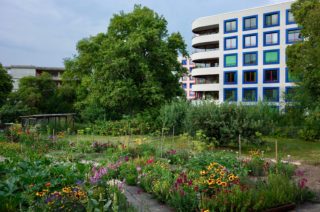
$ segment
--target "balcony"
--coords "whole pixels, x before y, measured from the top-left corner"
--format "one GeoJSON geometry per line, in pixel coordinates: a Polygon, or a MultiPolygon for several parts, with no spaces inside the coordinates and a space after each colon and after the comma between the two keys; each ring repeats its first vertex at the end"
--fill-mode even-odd
{"type": "Polygon", "coordinates": [[[192,76],[194,77],[198,76],[211,75],[219,75],[219,74],[221,71],[219,67],[209,67],[203,68],[197,67],[192,70],[192,76]]]}
{"type": "Polygon", "coordinates": [[[201,48],[201,46],[211,45],[214,44],[218,44],[219,42],[220,37],[219,34],[206,34],[204,35],[196,35],[192,40],[192,47],[197,48],[201,48]]]}
{"type": "Polygon", "coordinates": [[[214,83],[210,84],[196,84],[192,86],[192,91],[196,92],[207,91],[219,91],[220,85],[219,87],[219,83],[214,83]]]}
{"type": "Polygon", "coordinates": [[[198,49],[196,50],[195,50],[191,56],[191,58],[193,62],[198,62],[212,60],[216,58],[219,58],[220,54],[219,49],[208,49],[204,50],[198,49]]]}
{"type": "Polygon", "coordinates": [[[198,33],[202,31],[214,29],[218,28],[219,30],[219,24],[220,20],[219,20],[218,16],[210,16],[208,17],[204,17],[196,19],[192,24],[192,30],[194,33],[198,33]]]}

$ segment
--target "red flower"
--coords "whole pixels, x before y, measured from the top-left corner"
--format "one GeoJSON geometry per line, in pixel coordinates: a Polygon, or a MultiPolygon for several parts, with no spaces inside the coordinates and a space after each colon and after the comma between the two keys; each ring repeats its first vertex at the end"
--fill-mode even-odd
{"type": "Polygon", "coordinates": [[[50,181],[49,183],[48,181],[45,185],[46,187],[50,187],[51,185],[50,181]]]}

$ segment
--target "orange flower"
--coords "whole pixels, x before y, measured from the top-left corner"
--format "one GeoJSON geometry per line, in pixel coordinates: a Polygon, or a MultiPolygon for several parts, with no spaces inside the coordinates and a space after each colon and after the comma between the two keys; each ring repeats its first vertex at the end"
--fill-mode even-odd
{"type": "Polygon", "coordinates": [[[45,185],[46,187],[50,187],[51,185],[50,181],[49,183],[48,181],[45,185]]]}
{"type": "Polygon", "coordinates": [[[221,186],[226,187],[227,185],[227,183],[225,182],[221,182],[221,186]]]}

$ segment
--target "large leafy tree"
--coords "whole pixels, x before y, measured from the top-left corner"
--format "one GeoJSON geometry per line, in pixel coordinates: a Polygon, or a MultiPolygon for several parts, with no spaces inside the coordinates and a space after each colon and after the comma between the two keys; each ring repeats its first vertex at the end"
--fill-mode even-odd
{"type": "Polygon", "coordinates": [[[289,69],[298,81],[297,84],[298,86],[296,90],[298,101],[304,108],[310,109],[314,108],[320,104],[320,56],[320,4],[319,0],[299,0],[292,5],[292,11],[296,21],[302,28],[301,35],[305,38],[303,42],[300,42],[290,46],[287,49],[287,57],[288,55],[287,64],[289,69]]]}
{"type": "Polygon", "coordinates": [[[12,90],[13,86],[12,82],[12,78],[11,77],[3,67],[1,63],[0,64],[0,108],[6,101],[8,96],[12,90]]]}
{"type": "Polygon", "coordinates": [[[287,48],[287,64],[289,69],[293,74],[297,80],[297,86],[295,89],[295,93],[294,97],[298,106],[297,108],[304,111],[303,112],[305,120],[303,133],[305,138],[312,140],[320,138],[320,56],[320,0],[297,0],[292,6],[292,11],[296,21],[302,28],[302,36],[304,37],[304,41],[292,45],[287,48]]]}
{"type": "Polygon", "coordinates": [[[133,115],[149,109],[156,108],[165,102],[183,94],[179,84],[178,79],[185,70],[179,63],[177,59],[179,53],[186,55],[186,46],[180,34],[178,33],[168,34],[166,20],[153,11],[145,7],[135,6],[133,12],[116,14],[111,20],[107,32],[79,41],[77,45],[78,54],[73,58],[65,61],[66,69],[67,70],[64,76],[65,83],[71,84],[76,90],[77,98],[76,107],[86,116],[93,120],[104,117],[114,119],[120,118],[124,115],[133,115]]]}

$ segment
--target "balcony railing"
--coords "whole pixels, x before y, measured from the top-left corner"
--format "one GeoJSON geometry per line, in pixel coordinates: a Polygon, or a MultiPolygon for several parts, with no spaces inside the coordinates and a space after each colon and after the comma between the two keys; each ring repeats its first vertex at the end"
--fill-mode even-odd
{"type": "Polygon", "coordinates": [[[193,49],[192,54],[197,53],[204,52],[219,51],[219,48],[214,48],[212,49],[193,49]]]}
{"type": "Polygon", "coordinates": [[[193,34],[192,38],[198,37],[201,36],[212,35],[220,33],[219,32],[219,30],[215,30],[217,31],[212,31],[199,34],[193,34]]]}

